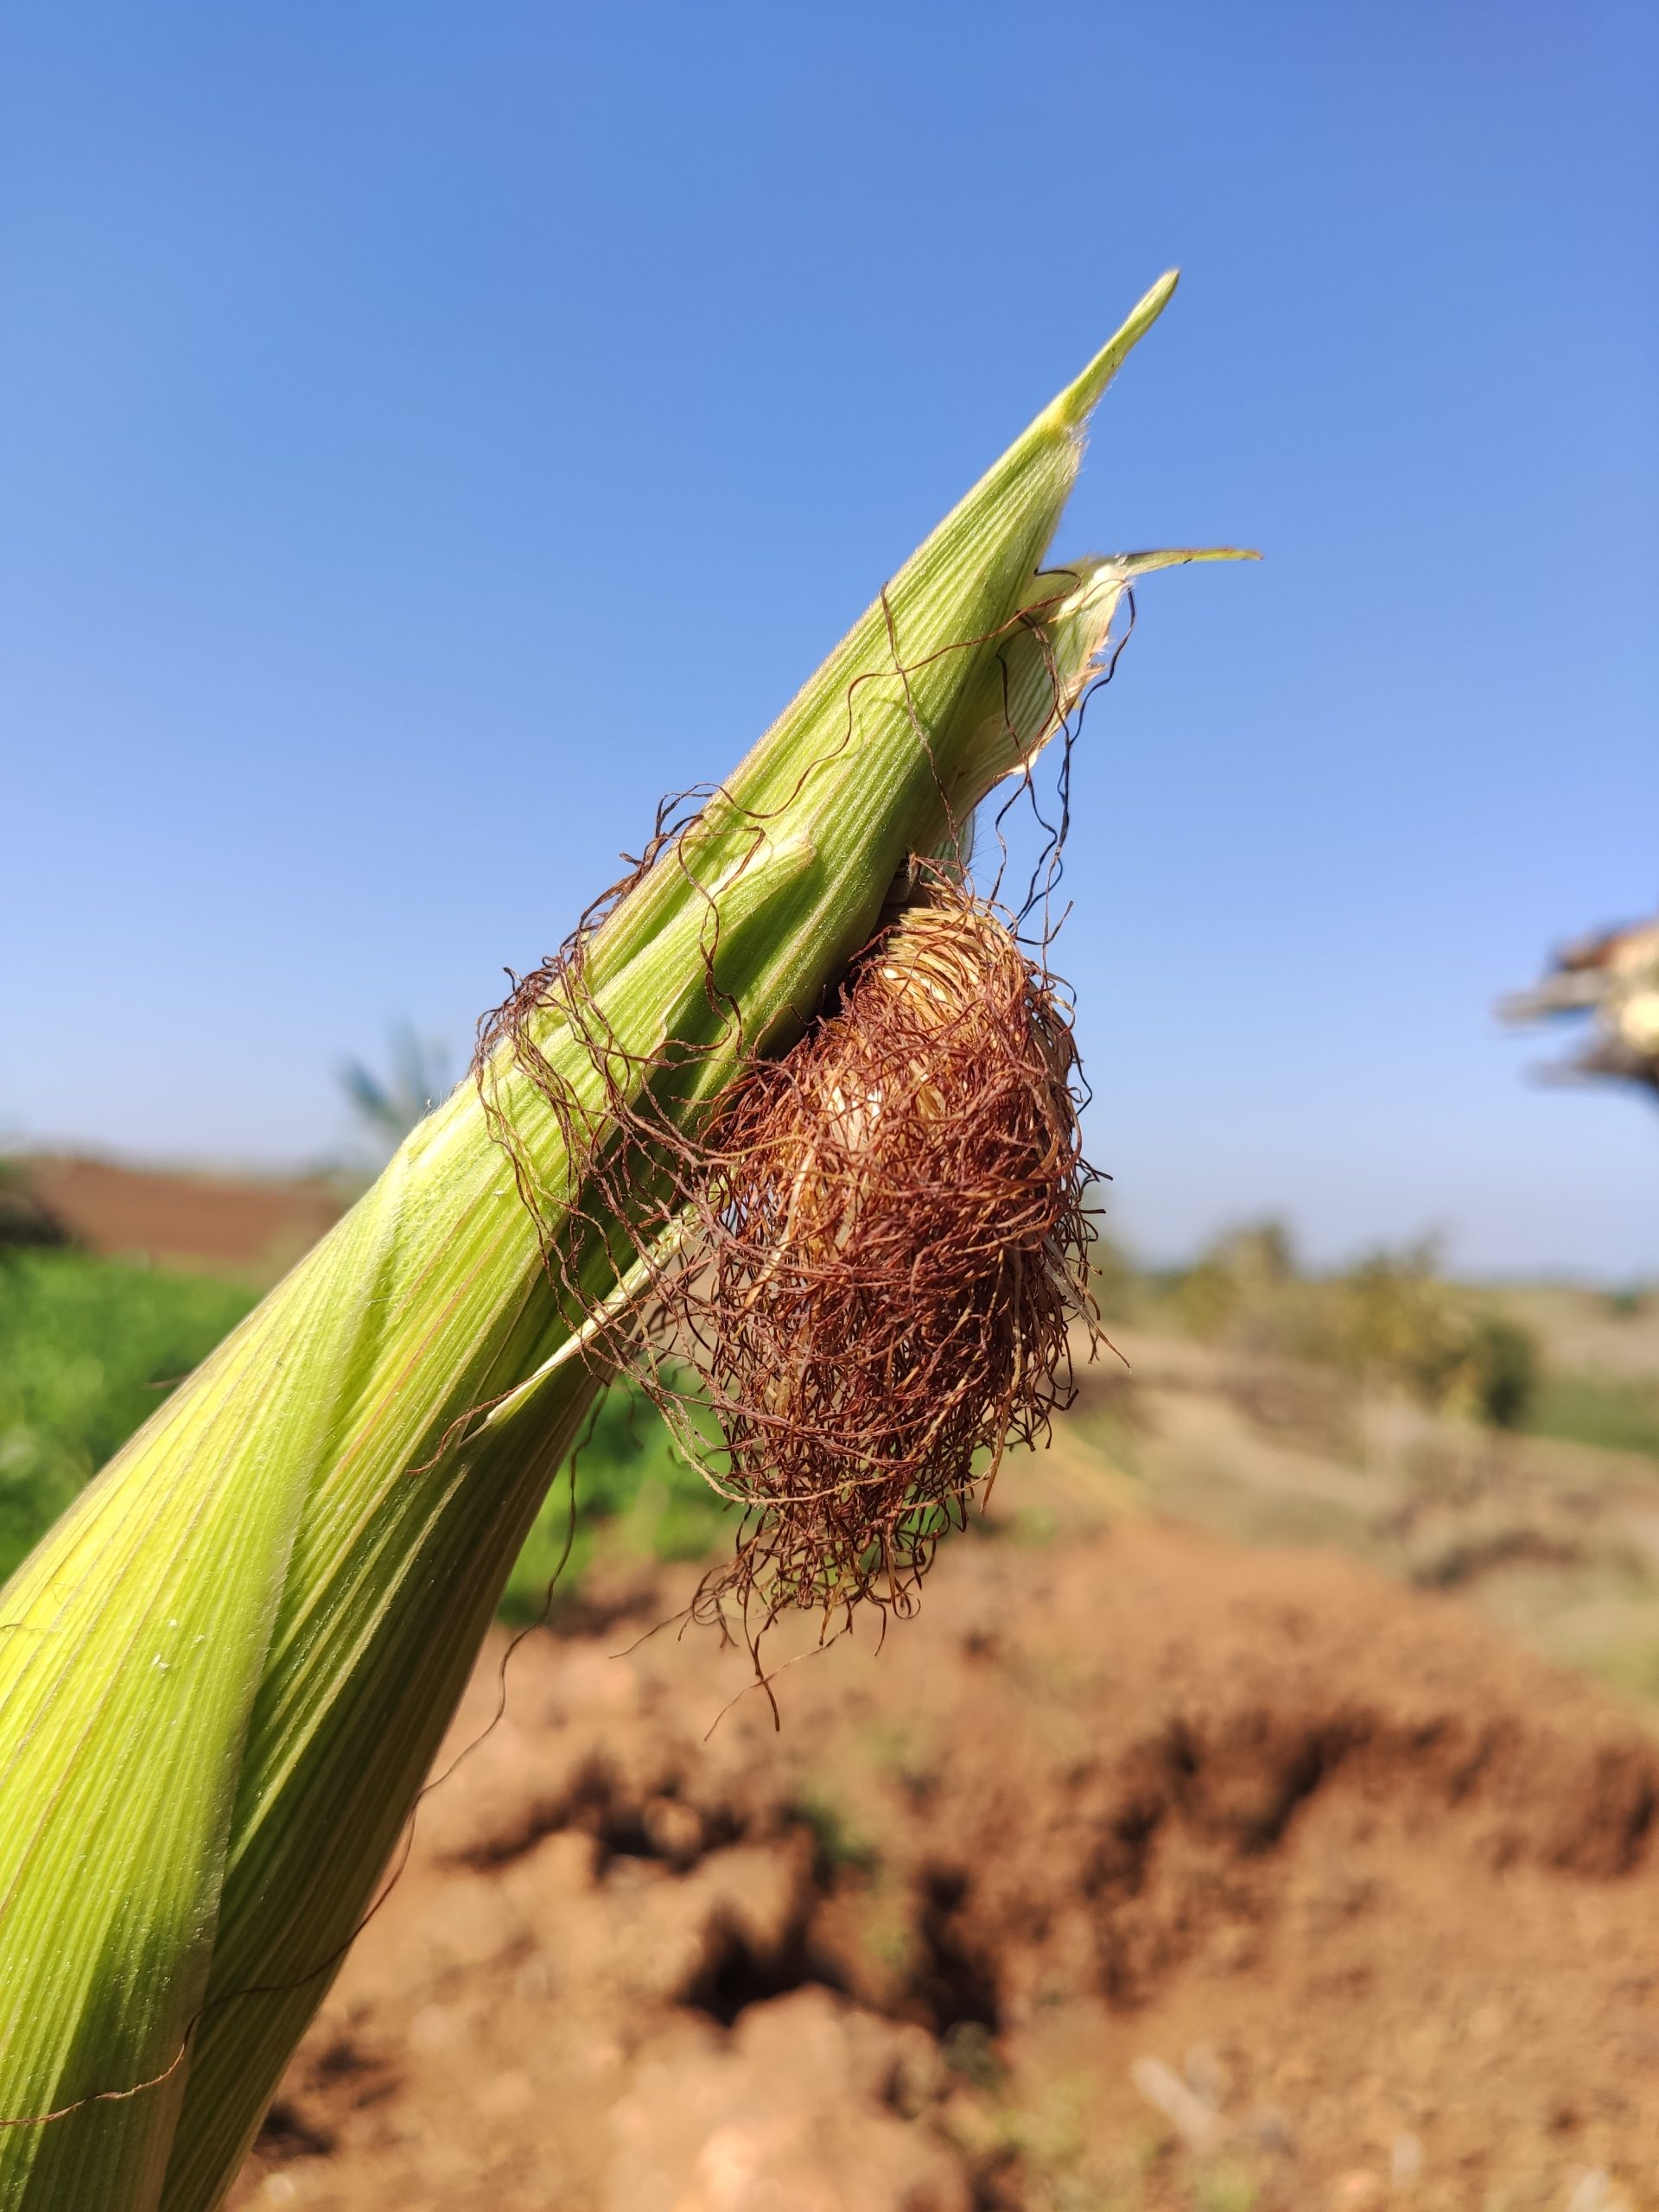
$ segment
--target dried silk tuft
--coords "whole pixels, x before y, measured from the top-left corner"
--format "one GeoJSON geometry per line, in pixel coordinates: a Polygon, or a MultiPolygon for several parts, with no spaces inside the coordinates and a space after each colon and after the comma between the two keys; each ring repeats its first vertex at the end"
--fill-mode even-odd
{"type": "MultiPolygon", "coordinates": [[[[1088,1287],[1087,1166],[1081,1152],[1077,1064],[1068,1011],[1054,982],[995,909],[924,864],[918,894],[855,960],[836,1007],[779,1058],[750,1060],[694,1141],[675,1128],[652,1090],[611,1081],[603,1141],[590,1144],[598,1180],[633,1229],[636,1288],[626,1300],[595,1296],[568,1263],[563,1279],[589,1319],[588,1357],[634,1377],[667,1417],[688,1456],[741,1516],[734,1552],[706,1577],[693,1611],[704,1618],[739,1612],[753,1638],[785,1608],[807,1606],[844,1619],[861,1601],[907,1614],[942,1536],[988,1491],[1008,1446],[1046,1441],[1052,1413],[1071,1402],[1074,1341],[1092,1356],[1100,1335],[1088,1287]],[[641,1217],[639,1188],[650,1181],[659,1194],[641,1217]]],[[[522,1066],[537,1067],[524,1016],[535,1006],[581,1014],[581,942],[499,1017],[522,1066]]],[[[553,1098],[568,1127],[576,1119],[574,1101],[553,1098]]]]}

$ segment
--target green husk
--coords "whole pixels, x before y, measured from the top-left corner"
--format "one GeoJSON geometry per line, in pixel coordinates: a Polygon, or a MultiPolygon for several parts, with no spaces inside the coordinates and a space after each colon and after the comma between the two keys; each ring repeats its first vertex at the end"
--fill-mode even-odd
{"type": "MultiPolygon", "coordinates": [[[[219,2201],[374,1890],[458,1698],[515,1554],[595,1387],[581,1359],[559,1360],[580,1314],[554,1287],[533,1221],[470,1084],[414,1132],[373,1189],[131,1440],[0,1595],[0,2116],[1,2206],[196,2212],[219,2201]]],[[[1035,575],[1076,470],[1087,412],[1174,288],[1171,276],[930,537],[738,769],[693,832],[618,904],[591,944],[586,982],[626,1053],[678,1045],[703,1055],[677,1110],[694,1123],[733,1071],[705,976],[717,913],[719,986],[740,1005],[747,1042],[779,1048],[873,927],[894,874],[1042,741],[1084,682],[1126,582],[1168,555],[1088,563],[1058,577],[1035,575]]],[[[581,1176],[542,1097],[505,1058],[489,1072],[551,1230],[598,1297],[610,1287],[605,1239],[575,1237],[581,1176]]],[[[599,1117],[605,1091],[583,1046],[550,1018],[536,1043],[599,1117]]]]}

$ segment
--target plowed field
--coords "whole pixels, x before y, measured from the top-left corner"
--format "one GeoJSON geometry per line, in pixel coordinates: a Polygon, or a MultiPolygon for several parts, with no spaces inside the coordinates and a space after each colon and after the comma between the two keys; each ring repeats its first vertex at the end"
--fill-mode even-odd
{"type": "MultiPolygon", "coordinates": [[[[683,1593],[673,1582],[626,1589],[580,1633],[533,1635],[512,1661],[505,1719],[423,1808],[410,1866],[346,1966],[263,2133],[236,2202],[434,2212],[990,2212],[990,2208],[1573,2207],[1659,2204],[1659,1754],[1639,1720],[1506,1640],[1449,1596],[1412,1591],[1329,1552],[1245,1549],[1135,1516],[1103,1529],[960,1539],[943,1558],[918,1620],[792,1664],[777,1680],[780,1732],[740,1651],[671,1627],[636,1642],[683,1593]]],[[[478,1735],[495,1707],[502,1646],[480,1668],[450,1748],[478,1735]]]]}

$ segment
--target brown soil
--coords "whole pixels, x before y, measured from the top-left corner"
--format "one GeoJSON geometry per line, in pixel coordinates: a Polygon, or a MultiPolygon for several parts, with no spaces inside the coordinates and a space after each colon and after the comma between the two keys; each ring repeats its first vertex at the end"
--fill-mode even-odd
{"type": "Polygon", "coordinates": [[[95,1253],[241,1275],[257,1282],[275,1279],[339,1218],[346,1203],[340,1189],[323,1178],[268,1179],[132,1167],[94,1158],[43,1154],[22,1163],[33,1195],[74,1243],[95,1253]]]}
{"type": "MultiPolygon", "coordinates": [[[[1600,2208],[1659,2206],[1659,1748],[1636,1719],[1498,1637],[1447,1595],[1410,1591],[1328,1553],[1240,1550],[1195,1532],[1129,1518],[1103,1531],[959,1539],[943,1557],[917,1622],[791,1667],[778,1681],[783,1732],[751,1689],[741,1654],[669,1630],[623,1652],[676,1596],[640,1589],[586,1632],[532,1637],[512,1662],[505,1719],[423,1808],[410,1868],[349,1961],[286,2082],[233,2202],[407,2212],[1105,2212],[1105,2208],[1600,2208]]],[[[494,1707],[500,1645],[480,1669],[453,1743],[475,1737],[494,1707]]]]}
{"type": "MultiPolygon", "coordinates": [[[[1659,1460],[1650,1454],[1497,1431],[1431,1413],[1399,1397],[1369,1395],[1332,1370],[1129,1329],[1114,1332],[1132,1365],[1094,1369],[1082,1403],[1057,1431],[1054,1450],[1026,1492],[1052,1491],[1060,1468],[1093,1488],[1245,1542],[1339,1548],[1419,1587],[1451,1591],[1542,1655],[1595,1675],[1653,1720],[1659,1719],[1659,1460]]],[[[1659,1311],[1603,1330],[1621,1344],[1626,1378],[1645,1379],[1659,1370],[1659,1311]]],[[[1594,1338],[1592,1301],[1581,1294],[1575,1308],[1561,1294],[1570,1352],[1587,1351],[1594,1338]]],[[[1552,1362],[1572,1373],[1554,1335],[1545,1338],[1552,1362]]]]}

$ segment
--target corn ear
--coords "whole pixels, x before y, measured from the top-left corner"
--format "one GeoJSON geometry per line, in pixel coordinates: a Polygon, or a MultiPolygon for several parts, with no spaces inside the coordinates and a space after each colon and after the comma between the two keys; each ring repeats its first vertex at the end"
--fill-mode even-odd
{"type": "MultiPolygon", "coordinates": [[[[560,1357],[581,1318],[545,1267],[537,1230],[470,1084],[412,1134],[374,1188],[131,1440],[0,1593],[0,2207],[205,2212],[229,2187],[283,2069],[359,1924],[448,1720],[515,1554],[594,1390],[582,1361],[560,1357]]],[[[1090,563],[1058,580],[1035,575],[1074,474],[1088,410],[1173,289],[1169,276],[931,536],[747,757],[672,855],[620,902],[592,941],[586,979],[621,1048],[641,1055],[671,1043],[704,1055],[682,1110],[696,1118],[731,1074],[734,1052],[705,988],[710,948],[749,1045],[780,1046],[872,928],[895,872],[1041,742],[1083,682],[1135,562],[1090,563]]],[[[569,1228],[582,1173],[539,1094],[505,1063],[490,1071],[550,1228],[605,1294],[609,1259],[569,1228]]],[[[582,1046],[550,1018],[537,1045],[601,1120],[605,1090],[582,1046]]]]}

